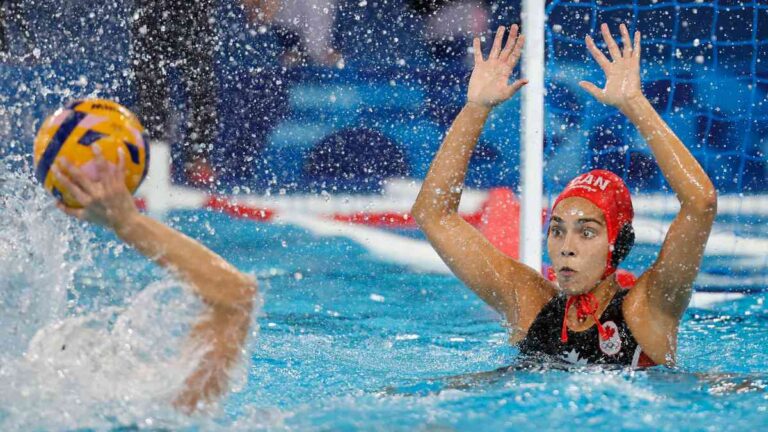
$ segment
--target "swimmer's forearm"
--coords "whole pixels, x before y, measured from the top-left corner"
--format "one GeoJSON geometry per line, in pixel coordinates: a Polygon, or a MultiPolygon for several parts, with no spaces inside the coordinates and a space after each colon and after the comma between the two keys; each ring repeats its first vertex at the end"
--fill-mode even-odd
{"type": "Polygon", "coordinates": [[[419,221],[456,212],[458,208],[466,174],[472,154],[491,108],[474,103],[468,102],[454,121],[432,163],[412,210],[413,216],[419,221]]]}
{"type": "Polygon", "coordinates": [[[224,259],[193,239],[145,215],[136,212],[113,228],[118,237],[148,258],[162,266],[177,273],[196,290],[197,294],[210,304],[231,307],[250,307],[257,288],[255,281],[242,273],[224,259]]]}
{"type": "Polygon", "coordinates": [[[695,158],[670,128],[645,97],[641,96],[634,99],[623,106],[621,110],[638,129],[649,145],[663,174],[675,192],[682,205],[709,211],[716,205],[716,192],[711,180],[695,158]]]}

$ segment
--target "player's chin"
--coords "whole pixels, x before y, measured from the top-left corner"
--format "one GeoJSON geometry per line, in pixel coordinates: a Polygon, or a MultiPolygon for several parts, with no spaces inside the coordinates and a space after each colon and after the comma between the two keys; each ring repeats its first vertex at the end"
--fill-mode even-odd
{"type": "Polygon", "coordinates": [[[569,296],[573,296],[583,294],[590,291],[590,286],[582,281],[580,277],[576,276],[577,277],[565,278],[558,280],[558,284],[560,291],[569,296]]]}

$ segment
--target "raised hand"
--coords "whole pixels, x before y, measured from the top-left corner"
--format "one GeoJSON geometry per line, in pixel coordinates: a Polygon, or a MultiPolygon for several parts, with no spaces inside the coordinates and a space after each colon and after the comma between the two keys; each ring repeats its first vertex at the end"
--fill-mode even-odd
{"type": "Polygon", "coordinates": [[[474,56],[474,68],[469,82],[468,95],[468,102],[477,104],[487,107],[492,107],[507,100],[528,82],[526,79],[519,79],[510,85],[509,78],[520,57],[525,38],[522,34],[518,36],[519,29],[517,25],[512,25],[509,32],[506,43],[502,50],[502,44],[504,39],[505,27],[499,26],[492,47],[487,60],[483,58],[480,39],[476,37],[473,42],[474,56]]]}
{"type": "Polygon", "coordinates": [[[624,24],[620,25],[623,47],[621,50],[613,38],[607,24],[602,24],[601,31],[611,57],[611,61],[599,50],[590,36],[586,36],[585,40],[589,52],[605,73],[606,79],[605,87],[601,89],[594,84],[583,80],[578,84],[602,103],[616,107],[622,110],[628,103],[637,98],[643,96],[641,87],[640,70],[641,36],[639,31],[635,32],[634,41],[634,47],[627,28],[624,24]]]}
{"type": "Polygon", "coordinates": [[[138,213],[132,197],[125,184],[125,153],[122,148],[118,149],[118,165],[107,162],[104,158],[98,146],[94,144],[93,149],[95,155],[94,162],[96,166],[96,178],[91,178],[78,168],[73,166],[64,159],[57,162],[53,168],[53,173],[57,180],[70,191],[74,197],[83,207],[82,209],[69,208],[60,202],[56,206],[68,215],[113,229],[118,229],[127,221],[138,213]]]}

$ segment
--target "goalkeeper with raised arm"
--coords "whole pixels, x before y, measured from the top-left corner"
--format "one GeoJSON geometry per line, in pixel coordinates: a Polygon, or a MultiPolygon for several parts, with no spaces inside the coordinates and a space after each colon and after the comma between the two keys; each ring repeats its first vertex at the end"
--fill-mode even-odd
{"type": "Polygon", "coordinates": [[[633,41],[625,24],[620,26],[622,48],[614,40],[606,23],[600,28],[610,56],[600,51],[590,36],[585,37],[587,48],[607,78],[603,89],[584,81],[579,85],[599,101],[618,109],[632,122],[646,140],[662,172],[676,194],[681,208],[667,233],[656,261],[639,277],[631,289],[620,288],[614,273],[634,243],[632,202],[628,188],[620,177],[606,170],[594,170],[575,177],[555,200],[547,233],[547,249],[557,280],[551,283],[537,271],[500,252],[457,213],[465,175],[474,148],[491,109],[510,98],[528,82],[524,78],[509,84],[510,77],[519,59],[525,39],[513,24],[504,44],[505,28],[500,26],[487,59],[483,57],[479,38],[474,40],[475,65],[469,83],[467,103],[453,123],[435,157],[412,210],[416,220],[445,263],[476,294],[503,315],[511,327],[511,341],[518,344],[523,354],[578,363],[619,364],[633,367],[675,363],[679,322],[691,298],[693,286],[716,213],[717,193],[704,170],[643,95],[640,78],[641,34],[636,31],[633,41]]]}

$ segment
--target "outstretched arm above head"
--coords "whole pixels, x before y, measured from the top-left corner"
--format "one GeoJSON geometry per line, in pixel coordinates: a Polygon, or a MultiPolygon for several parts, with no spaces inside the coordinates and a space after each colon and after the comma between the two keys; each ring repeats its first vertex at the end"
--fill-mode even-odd
{"type": "Polygon", "coordinates": [[[253,278],[243,274],[222,258],[196,241],[157,221],[139,213],[124,183],[125,154],[119,149],[119,162],[116,166],[105,161],[95,145],[97,179],[92,179],[63,160],[53,167],[53,172],[59,182],[65,186],[84,207],[80,209],[68,208],[59,203],[59,208],[66,213],[77,218],[104,226],[114,231],[121,239],[151,260],[179,275],[210,308],[193,328],[192,337],[195,341],[205,343],[210,347],[197,369],[187,380],[187,386],[177,400],[175,405],[188,412],[194,411],[199,400],[212,400],[226,389],[227,372],[238,358],[248,330],[253,302],[257,287],[253,278]]]}
{"type": "Polygon", "coordinates": [[[716,203],[716,192],[710,179],[690,152],[651,105],[642,92],[640,76],[641,36],[639,31],[635,33],[633,42],[625,25],[620,26],[624,46],[621,51],[611,35],[607,25],[603,23],[601,30],[608,47],[612,60],[608,59],[596,46],[591,37],[586,36],[586,43],[590,52],[606,74],[606,83],[603,90],[591,83],[583,81],[579,84],[599,101],[617,108],[636,126],[649,145],[662,172],[676,194],[685,211],[712,214],[716,203]]]}
{"type": "Polygon", "coordinates": [[[470,79],[466,104],[451,126],[428,172],[417,200],[413,207],[413,212],[420,224],[435,222],[443,217],[456,214],[461,196],[464,180],[470,159],[488,115],[493,107],[507,100],[526,84],[528,80],[520,79],[509,85],[510,76],[520,57],[524,39],[523,35],[518,36],[518,26],[512,25],[506,44],[502,51],[505,29],[501,26],[496,34],[492,49],[487,60],[483,58],[480,39],[476,37],[473,42],[475,65],[470,79]]]}
{"type": "Polygon", "coordinates": [[[681,206],[679,213],[670,227],[656,261],[641,278],[638,284],[639,290],[631,292],[634,298],[641,295],[649,313],[658,319],[654,322],[666,322],[675,328],[690,300],[694,280],[699,270],[700,264],[716,213],[717,195],[711,180],[690,152],[661,117],[642,93],[640,75],[641,41],[640,32],[636,32],[632,41],[626,26],[622,24],[620,28],[623,44],[622,50],[611,35],[607,25],[603,23],[601,31],[611,57],[611,61],[597,48],[591,37],[586,36],[586,45],[593,57],[606,74],[606,83],[603,90],[589,82],[580,82],[581,86],[599,101],[616,107],[635,125],[648,144],[664,176],[676,194],[681,206]]]}
{"type": "MultiPolygon", "coordinates": [[[[521,324],[520,305],[538,312],[542,304],[552,296],[546,281],[534,270],[509,258],[494,247],[475,229],[459,216],[458,208],[470,159],[488,115],[493,107],[513,96],[528,81],[521,79],[509,84],[510,75],[519,60],[525,36],[518,36],[518,27],[514,24],[504,45],[504,26],[498,29],[489,57],[484,60],[479,37],[474,40],[475,65],[470,79],[466,104],[451,126],[430,168],[412,210],[413,215],[432,245],[455,274],[486,302],[503,314],[513,326],[521,324]]],[[[524,313],[523,327],[536,316],[524,313]]]]}

